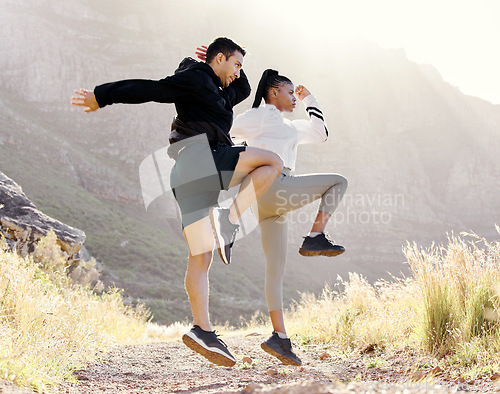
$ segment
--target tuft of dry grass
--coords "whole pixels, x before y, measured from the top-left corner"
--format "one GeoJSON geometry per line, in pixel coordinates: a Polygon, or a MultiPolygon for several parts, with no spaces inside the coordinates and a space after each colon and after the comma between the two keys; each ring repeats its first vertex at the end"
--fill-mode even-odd
{"type": "Polygon", "coordinates": [[[70,376],[72,370],[95,358],[97,354],[119,344],[135,342],[144,334],[149,314],[141,305],[135,308],[123,305],[121,294],[118,290],[112,290],[97,296],[88,287],[72,284],[67,275],[63,257],[53,234],[40,243],[33,257],[23,258],[14,253],[6,251],[5,245],[0,250],[0,376],[22,386],[30,386],[36,390],[41,391],[52,385],[57,385],[70,376]]]}
{"type": "Polygon", "coordinates": [[[297,332],[305,343],[312,341],[338,346],[347,351],[362,347],[368,344],[375,344],[379,347],[397,343],[405,346],[412,341],[410,334],[417,315],[417,309],[413,303],[414,297],[415,282],[411,279],[396,279],[392,282],[380,281],[372,285],[363,277],[355,273],[349,273],[349,281],[344,281],[339,278],[344,290],[340,292],[335,291],[328,287],[324,289],[321,295],[317,297],[312,294],[302,294],[300,301],[295,304],[287,314],[287,319],[290,323],[290,332],[297,332]]]}
{"type": "Polygon", "coordinates": [[[372,285],[358,274],[350,273],[348,281],[339,280],[344,290],[337,292],[326,287],[321,295],[303,294],[301,300],[294,305],[287,315],[291,332],[297,333],[303,342],[315,341],[332,345],[347,351],[358,349],[367,344],[374,344],[381,348],[410,349],[440,357],[446,356],[450,364],[476,368],[486,367],[493,362],[497,363],[500,349],[500,242],[490,242],[474,234],[462,233],[460,237],[453,235],[449,236],[447,245],[434,245],[428,249],[421,249],[414,243],[408,243],[403,250],[411,269],[411,276],[407,278],[394,278],[390,281],[381,281],[372,285]]]}
{"type": "Polygon", "coordinates": [[[421,343],[426,350],[442,355],[456,350],[459,345],[474,343],[480,338],[488,338],[493,348],[498,346],[498,322],[497,313],[500,309],[499,295],[500,275],[500,242],[490,243],[475,234],[465,234],[461,235],[472,239],[468,243],[462,238],[452,235],[446,247],[440,246],[425,250],[419,250],[415,244],[407,246],[405,253],[420,290],[419,321],[417,333],[421,343]]]}
{"type": "Polygon", "coordinates": [[[178,341],[182,336],[182,335],[190,330],[192,326],[187,324],[188,323],[175,322],[168,326],[162,325],[152,322],[148,322],[142,340],[147,343],[163,342],[167,342],[178,341]]]}

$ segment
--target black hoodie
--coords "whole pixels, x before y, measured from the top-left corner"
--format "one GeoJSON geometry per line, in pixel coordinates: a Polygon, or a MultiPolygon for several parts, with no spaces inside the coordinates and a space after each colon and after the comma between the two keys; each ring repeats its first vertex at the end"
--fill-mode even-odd
{"type": "Polygon", "coordinates": [[[118,81],[96,86],[94,90],[95,96],[100,108],[116,103],[138,104],[148,102],[175,103],[177,115],[172,125],[172,130],[169,141],[173,143],[189,137],[206,133],[210,144],[213,148],[219,143],[229,146],[233,144],[229,136],[233,118],[232,108],[250,95],[250,86],[245,74],[241,69],[240,78],[235,79],[228,87],[224,88],[220,79],[208,64],[186,57],[180,64],[174,75],[170,76],[158,81],[137,79],[118,81]]]}

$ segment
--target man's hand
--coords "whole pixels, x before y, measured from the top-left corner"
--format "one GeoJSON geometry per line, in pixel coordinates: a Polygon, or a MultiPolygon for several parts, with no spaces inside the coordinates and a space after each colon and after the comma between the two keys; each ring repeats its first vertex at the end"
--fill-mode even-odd
{"type": "Polygon", "coordinates": [[[200,60],[202,61],[206,61],[206,56],[207,46],[201,45],[203,46],[198,47],[196,52],[195,53],[200,60]]]}
{"type": "Polygon", "coordinates": [[[95,96],[93,92],[81,88],[79,91],[75,90],[74,93],[78,95],[71,98],[71,104],[77,106],[81,106],[86,107],[82,112],[86,113],[95,111],[100,108],[96,100],[95,96]]]}
{"type": "Polygon", "coordinates": [[[297,96],[301,101],[306,97],[311,94],[307,88],[306,88],[302,85],[298,85],[295,90],[295,92],[297,96]]]}

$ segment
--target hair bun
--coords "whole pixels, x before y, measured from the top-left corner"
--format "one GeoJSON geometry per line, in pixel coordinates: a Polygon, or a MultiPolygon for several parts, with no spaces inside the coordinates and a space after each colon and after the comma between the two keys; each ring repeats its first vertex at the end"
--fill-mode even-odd
{"type": "Polygon", "coordinates": [[[259,107],[263,97],[264,97],[266,85],[267,80],[271,77],[273,77],[279,75],[278,71],[277,71],[273,69],[266,69],[263,73],[259,82],[256,93],[254,101],[252,105],[253,108],[257,108],[259,107]]]}
{"type": "Polygon", "coordinates": [[[279,75],[278,71],[273,69],[266,69],[263,73],[261,79],[266,79],[272,76],[279,75]]]}

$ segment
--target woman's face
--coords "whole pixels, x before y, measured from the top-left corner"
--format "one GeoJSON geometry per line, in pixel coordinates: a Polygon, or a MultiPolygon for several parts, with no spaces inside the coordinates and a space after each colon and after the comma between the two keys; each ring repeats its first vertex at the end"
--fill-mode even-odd
{"type": "Polygon", "coordinates": [[[294,94],[294,88],[293,84],[289,83],[283,83],[277,88],[273,88],[270,92],[271,99],[270,103],[275,105],[277,109],[283,112],[291,112],[295,109],[296,103],[296,98],[294,94]]]}

